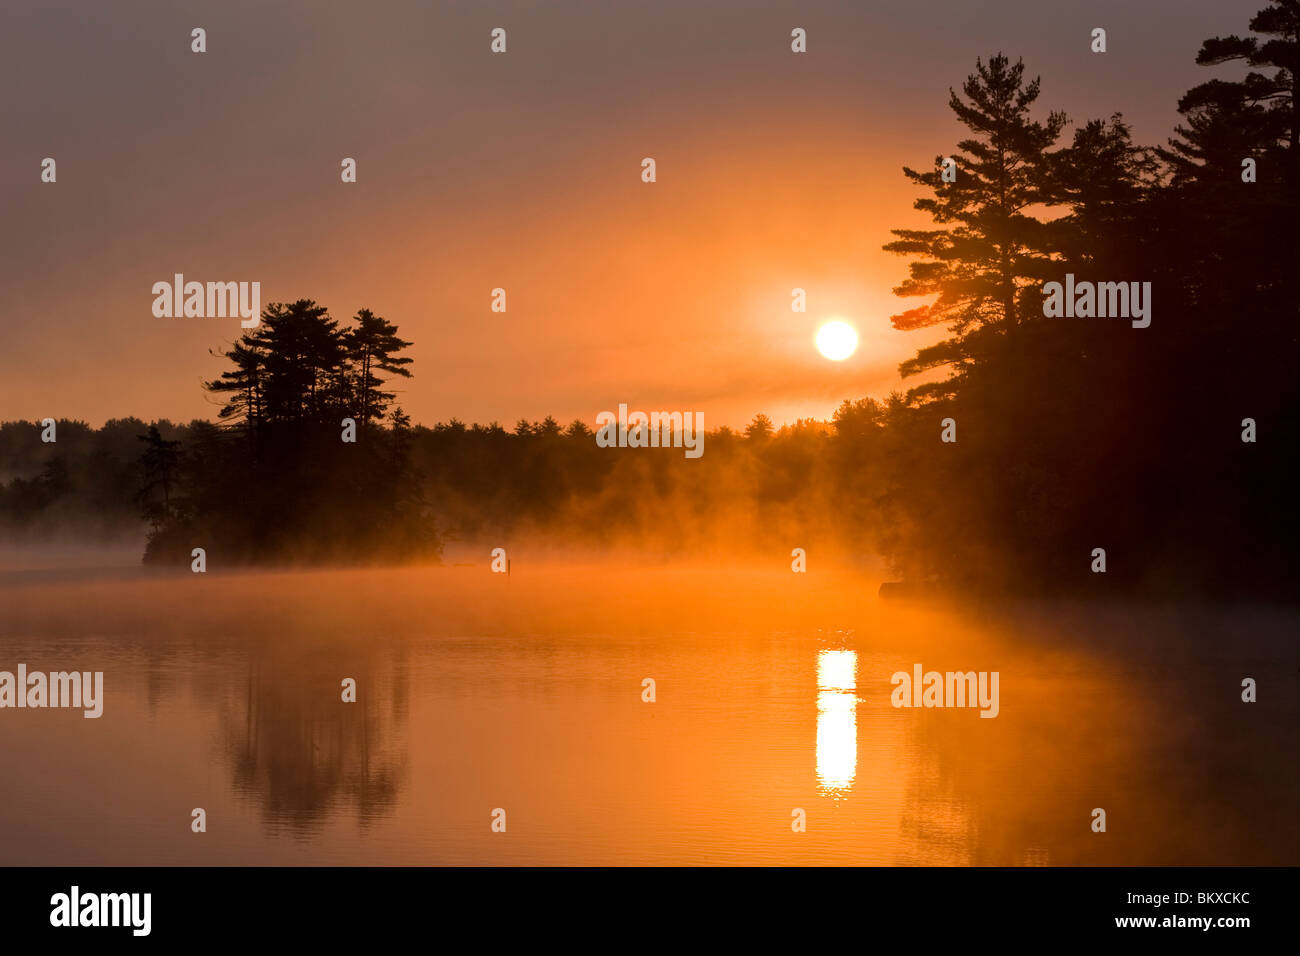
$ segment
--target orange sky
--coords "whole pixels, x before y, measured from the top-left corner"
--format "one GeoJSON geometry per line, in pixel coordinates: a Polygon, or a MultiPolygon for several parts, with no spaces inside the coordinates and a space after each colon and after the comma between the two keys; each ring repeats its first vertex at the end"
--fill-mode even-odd
{"type": "Polygon", "coordinates": [[[972,10],[960,4],[719,4],[704,11],[687,4],[390,4],[382,17],[347,5],[202,3],[181,12],[158,0],[136,0],[108,10],[58,1],[14,13],[0,67],[8,143],[0,165],[7,211],[0,288],[0,418],[214,417],[199,383],[224,367],[209,354],[239,335],[238,319],[154,318],[150,286],[179,272],[196,281],[261,281],[263,303],[312,297],[342,318],[366,306],[398,324],[416,362],[400,400],[416,421],[594,417],[619,405],[704,412],[706,426],[742,425],[758,411],[779,421],[828,416],[841,400],[901,388],[896,365],[940,334],[892,332],[887,316],[917,304],[890,295],[907,263],[880,250],[892,227],[924,225],[899,167],[925,164],[959,138],[945,101],[980,56],[1003,48],[1044,77],[1043,108],[1065,108],[1076,121],[1122,109],[1148,143],[1168,135],[1178,93],[1204,76],[1191,61],[1201,38],[1239,28],[1240,11],[1203,0],[1188,4],[1179,21],[1110,1],[1068,15],[1009,0],[972,10]],[[833,315],[854,323],[862,339],[857,355],[839,364],[821,359],[812,343],[817,325],[833,315]],[[1112,50],[1104,61],[1086,52],[1093,19],[1109,26],[1112,50]],[[495,24],[508,28],[508,54],[491,56],[487,36],[495,24]],[[790,26],[809,30],[809,53],[789,53],[790,26]],[[189,52],[190,27],[209,29],[208,53],[189,52]],[[339,183],[339,160],[356,157],[359,183],[339,183]],[[58,183],[38,182],[42,157],[57,158],[58,183]],[[807,289],[808,313],[789,311],[793,286],[807,289]],[[641,183],[640,160],[655,157],[659,182],[641,183]],[[490,291],[507,289],[508,312],[490,312],[490,291]]]}

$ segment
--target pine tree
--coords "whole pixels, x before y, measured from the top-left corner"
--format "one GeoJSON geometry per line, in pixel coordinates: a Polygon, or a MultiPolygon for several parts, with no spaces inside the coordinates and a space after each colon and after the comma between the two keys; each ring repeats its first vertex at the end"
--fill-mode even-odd
{"type": "Polygon", "coordinates": [[[150,523],[155,533],[169,524],[175,516],[172,498],[177,481],[181,462],[180,441],[164,439],[156,425],[150,425],[146,434],[137,437],[147,444],[139,459],[142,475],[142,479],[137,495],[143,515],[150,523]]]}
{"type": "Polygon", "coordinates": [[[1037,291],[1050,267],[1048,230],[1028,213],[1031,207],[1051,201],[1048,153],[1066,123],[1064,115],[1053,111],[1042,123],[1029,117],[1040,90],[1039,79],[1025,83],[1023,62],[998,54],[985,63],[977,59],[976,72],[964,82],[961,95],[950,89],[949,107],[973,135],[957,143],[955,182],[944,182],[943,157],[936,157],[936,168],[928,173],[904,168],[907,178],[934,191],[934,197],[918,199],[913,205],[944,228],[929,230],[892,229],[899,238],[883,247],[888,251],[923,259],[909,264],[909,278],[893,291],[900,296],[938,295],[934,302],[891,317],[895,328],[906,330],[946,323],[955,337],[919,353],[900,367],[905,376],[948,365],[955,370],[949,381],[913,389],[913,398],[951,394],[962,374],[990,348],[990,338],[1020,324],[1041,303],[1037,291]]]}
{"type": "Polygon", "coordinates": [[[1053,154],[1054,201],[1069,209],[1069,214],[1052,222],[1055,247],[1077,274],[1091,267],[1113,267],[1131,271],[1134,247],[1148,238],[1142,234],[1141,209],[1159,182],[1159,164],[1153,150],[1132,144],[1131,128],[1118,113],[1106,120],[1092,120],[1076,129],[1070,146],[1053,154]]]}
{"type": "Polygon", "coordinates": [[[1215,66],[1240,60],[1250,67],[1263,67],[1271,73],[1252,69],[1240,81],[1211,80],[1188,91],[1178,104],[1189,125],[1176,127],[1181,138],[1170,140],[1171,149],[1164,154],[1181,176],[1216,175],[1226,167],[1239,171],[1242,158],[1249,156],[1263,157],[1285,151],[1284,166],[1292,183],[1300,182],[1300,101],[1297,97],[1297,75],[1300,71],[1300,0],[1273,0],[1250,20],[1249,29],[1262,37],[1217,37],[1205,40],[1196,60],[1199,65],[1215,66]]]}
{"type": "Polygon", "coordinates": [[[224,371],[217,379],[203,383],[206,390],[216,394],[229,393],[231,397],[220,409],[218,416],[221,420],[235,424],[244,423],[249,439],[255,439],[263,419],[264,393],[266,378],[266,353],[255,339],[247,335],[225,352],[214,353],[231,361],[235,368],[224,371]]]}
{"type": "Polygon", "coordinates": [[[360,309],[355,318],[356,326],[344,333],[344,346],[353,370],[358,416],[364,426],[374,419],[382,419],[396,395],[380,390],[386,380],[376,377],[376,372],[410,378],[411,372],[407,367],[414,360],[394,353],[412,345],[397,336],[397,327],[368,309],[360,309]]]}

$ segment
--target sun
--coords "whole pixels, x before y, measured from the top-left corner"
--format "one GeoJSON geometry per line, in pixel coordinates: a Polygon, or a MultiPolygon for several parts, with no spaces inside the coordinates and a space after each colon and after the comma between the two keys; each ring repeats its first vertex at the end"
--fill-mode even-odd
{"type": "Polygon", "coordinates": [[[816,347],[825,358],[835,361],[841,361],[851,356],[857,350],[858,336],[856,330],[846,322],[837,320],[827,322],[820,327],[816,335],[816,347]]]}

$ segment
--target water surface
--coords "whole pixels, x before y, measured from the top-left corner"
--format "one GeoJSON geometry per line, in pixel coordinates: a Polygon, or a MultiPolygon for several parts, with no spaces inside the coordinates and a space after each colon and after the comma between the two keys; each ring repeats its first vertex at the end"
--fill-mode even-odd
{"type": "Polygon", "coordinates": [[[1295,864],[1300,665],[1294,613],[1269,608],[1045,604],[980,608],[882,602],[865,575],[700,567],[530,566],[515,561],[510,578],[477,568],[156,575],[136,568],[0,573],[0,670],[103,670],[105,715],[94,721],[68,710],[0,710],[0,864],[1295,864]],[[894,709],[889,676],[920,662],[926,670],[999,671],[999,716],[981,720],[978,709],[894,709]],[[1241,703],[1241,678],[1258,680],[1259,703],[1241,703]],[[207,833],[190,832],[194,807],[207,810],[207,833]],[[340,700],[345,677],[358,683],[356,704],[340,700]],[[1107,833],[1090,829],[1095,807],[1107,810],[1107,833]],[[506,833],[491,832],[493,809],[506,810],[506,833]],[[642,701],[644,678],[655,680],[656,702],[642,701]],[[795,808],[806,813],[806,833],[791,830],[795,808]]]}

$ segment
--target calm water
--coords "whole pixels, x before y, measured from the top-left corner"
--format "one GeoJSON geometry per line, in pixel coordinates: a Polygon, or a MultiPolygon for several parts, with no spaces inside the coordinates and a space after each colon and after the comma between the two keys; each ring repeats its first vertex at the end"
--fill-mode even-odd
{"type": "Polygon", "coordinates": [[[157,576],[137,570],[0,574],[0,670],[103,670],[105,714],[96,721],[69,710],[0,710],[0,863],[7,864],[1168,864],[1300,863],[1296,812],[1300,674],[1295,614],[1259,608],[1027,605],[995,610],[879,602],[874,582],[862,576],[695,568],[534,567],[516,559],[510,579],[476,568],[157,576]],[[999,671],[999,716],[981,720],[976,709],[894,709],[889,676],[920,662],[926,670],[999,671]],[[1240,702],[1242,677],[1258,680],[1259,703],[1240,702]],[[358,703],[339,700],[343,677],[357,680],[358,703]],[[190,832],[192,808],[207,810],[207,833],[190,832]],[[1106,808],[1107,833],[1091,832],[1092,808],[1106,808]],[[507,832],[490,832],[492,809],[506,810],[507,832]],[[807,832],[791,832],[793,808],[806,811],[807,832]],[[641,701],[645,677],[657,681],[655,703],[641,701]]]}

